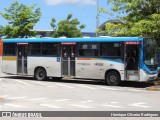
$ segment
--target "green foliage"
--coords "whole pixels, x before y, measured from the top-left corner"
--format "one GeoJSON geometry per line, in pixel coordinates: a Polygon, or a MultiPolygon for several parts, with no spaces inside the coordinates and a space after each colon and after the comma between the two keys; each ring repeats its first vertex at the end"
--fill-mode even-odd
{"type": "Polygon", "coordinates": [[[8,24],[5,28],[4,26],[3,33],[9,38],[13,38],[29,36],[33,36],[37,33],[34,31],[32,31],[32,30],[34,26],[39,20],[41,16],[40,8],[35,8],[36,5],[28,6],[27,6],[23,4],[19,4],[17,0],[16,2],[12,3],[10,7],[9,8],[5,8],[6,13],[0,13],[7,21],[8,19],[8,24]]]}
{"type": "Polygon", "coordinates": [[[112,10],[115,12],[123,13],[127,14],[124,16],[120,18],[126,21],[122,23],[122,22],[115,24],[111,23],[107,23],[106,26],[106,30],[103,32],[111,36],[136,36],[151,37],[156,38],[159,43],[158,39],[160,36],[160,1],[158,0],[108,0],[109,5],[110,3],[113,4],[112,10]]]}
{"type": "Polygon", "coordinates": [[[79,20],[75,18],[76,19],[72,19],[72,14],[69,14],[66,19],[59,22],[57,26],[56,23],[55,25],[56,21],[53,17],[51,22],[50,24],[54,31],[54,33],[53,37],[63,37],[63,36],[71,38],[80,37],[82,37],[81,29],[85,28],[85,26],[83,23],[81,26],[79,20]]]}
{"type": "Polygon", "coordinates": [[[3,36],[3,28],[0,24],[0,37],[3,36]]]}

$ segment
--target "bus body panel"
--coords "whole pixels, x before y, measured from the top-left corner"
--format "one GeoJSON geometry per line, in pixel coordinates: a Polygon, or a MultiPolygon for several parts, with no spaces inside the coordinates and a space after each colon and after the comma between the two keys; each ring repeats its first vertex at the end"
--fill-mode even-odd
{"type": "Polygon", "coordinates": [[[2,59],[2,72],[12,74],[17,74],[17,57],[15,56],[3,56],[2,59]]]}
{"type": "Polygon", "coordinates": [[[60,57],[28,57],[27,60],[28,67],[27,72],[28,70],[28,75],[34,75],[34,72],[37,67],[41,67],[45,68],[46,72],[47,72],[47,76],[54,77],[61,77],[61,62],[58,60],[56,60],[60,57]]]}
{"type": "Polygon", "coordinates": [[[122,80],[124,80],[124,64],[120,61],[113,60],[109,59],[101,58],[76,58],[76,76],[77,78],[81,78],[98,79],[105,79],[105,73],[109,70],[116,70],[120,73],[121,79],[122,80]]]}

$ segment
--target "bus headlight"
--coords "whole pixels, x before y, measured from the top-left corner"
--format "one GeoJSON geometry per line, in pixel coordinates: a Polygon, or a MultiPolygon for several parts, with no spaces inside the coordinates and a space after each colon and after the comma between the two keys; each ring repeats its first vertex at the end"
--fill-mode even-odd
{"type": "Polygon", "coordinates": [[[144,71],[148,76],[149,74],[145,69],[144,71]]]}

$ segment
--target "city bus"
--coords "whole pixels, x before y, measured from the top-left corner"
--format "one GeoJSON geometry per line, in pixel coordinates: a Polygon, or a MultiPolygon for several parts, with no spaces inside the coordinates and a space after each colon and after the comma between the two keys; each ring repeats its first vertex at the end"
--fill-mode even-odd
{"type": "Polygon", "coordinates": [[[149,38],[135,37],[108,37],[104,38],[97,37],[99,38],[27,38],[7,39],[1,40],[0,45],[0,49],[1,67],[3,73],[18,75],[25,75],[32,76],[38,80],[45,80],[48,78],[61,78],[66,77],[90,79],[100,80],[104,80],[106,84],[113,86],[119,85],[121,81],[137,81],[142,82],[156,80],[158,73],[157,69],[158,65],[157,58],[157,45],[154,39],[149,38]]]}

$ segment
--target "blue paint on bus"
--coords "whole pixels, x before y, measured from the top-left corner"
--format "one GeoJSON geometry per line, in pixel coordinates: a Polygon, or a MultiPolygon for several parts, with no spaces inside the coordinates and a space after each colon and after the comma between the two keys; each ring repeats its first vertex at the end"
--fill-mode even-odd
{"type": "Polygon", "coordinates": [[[8,39],[4,39],[4,43],[17,43],[32,42],[126,42],[124,41],[131,42],[129,41],[134,42],[138,42],[143,40],[143,38],[139,37],[110,37],[106,38],[22,38],[8,39]]]}

